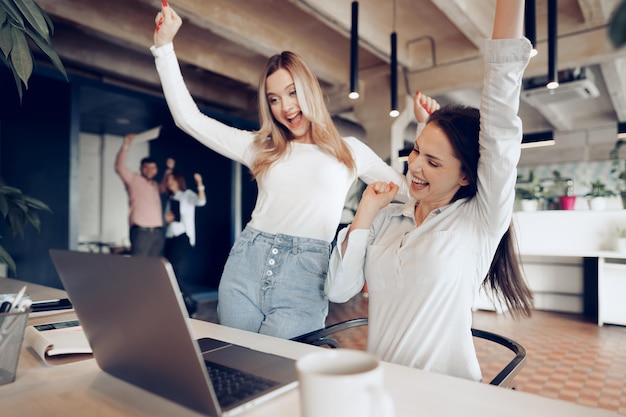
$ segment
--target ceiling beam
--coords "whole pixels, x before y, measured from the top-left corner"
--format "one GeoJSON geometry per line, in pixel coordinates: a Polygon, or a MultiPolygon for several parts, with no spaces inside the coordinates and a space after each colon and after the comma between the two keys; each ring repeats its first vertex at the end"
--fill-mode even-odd
{"type": "Polygon", "coordinates": [[[456,25],[461,32],[480,50],[486,38],[490,38],[493,25],[493,21],[495,12],[495,0],[432,0],[432,3],[436,5],[447,18],[456,25]]]}
{"type": "MultiPolygon", "coordinates": [[[[83,0],[37,0],[39,4],[50,16],[69,21],[82,28],[88,33],[114,40],[125,48],[133,48],[150,56],[149,48],[153,43],[154,18],[157,10],[142,3],[122,0],[108,0],[104,2],[90,2],[86,8],[83,0]]],[[[259,72],[266,60],[262,57],[244,56],[233,52],[235,48],[225,40],[193,25],[187,24],[182,27],[174,42],[179,60],[236,80],[249,85],[257,85],[259,72]]]]}
{"type": "Polygon", "coordinates": [[[608,61],[601,64],[600,66],[609,95],[619,121],[626,121],[626,56],[612,61],[608,61]]]}
{"type": "MultiPolygon", "coordinates": [[[[420,90],[432,96],[444,94],[448,91],[453,90],[481,86],[483,74],[482,56],[449,65],[443,65],[425,70],[413,71],[408,73],[408,83],[410,91],[420,90]],[[463,74],[462,78],[459,74],[463,74]]],[[[595,64],[626,56],[626,49],[615,50],[609,42],[606,32],[606,28],[602,27],[597,29],[568,36],[564,36],[559,39],[559,51],[558,64],[559,70],[595,64]]],[[[525,72],[524,77],[543,75],[547,72],[547,42],[540,42],[537,46],[539,54],[532,59],[525,72]]]]}
{"type": "Polygon", "coordinates": [[[620,0],[578,0],[578,3],[582,12],[584,21],[588,24],[592,25],[605,24],[610,17],[613,11],[617,6],[620,0]]]}
{"type": "MultiPolygon", "coordinates": [[[[136,82],[153,89],[155,93],[162,95],[161,83],[154,65],[154,59],[150,56],[123,49],[99,39],[84,35],[62,26],[57,25],[54,36],[54,45],[65,66],[71,68],[80,66],[82,72],[94,71],[101,78],[116,78],[125,82],[136,82]]],[[[185,80],[189,89],[195,97],[207,103],[211,103],[223,109],[248,114],[256,111],[256,106],[251,101],[251,95],[240,88],[231,88],[219,83],[212,83],[200,73],[192,70],[185,72],[185,80]]]]}

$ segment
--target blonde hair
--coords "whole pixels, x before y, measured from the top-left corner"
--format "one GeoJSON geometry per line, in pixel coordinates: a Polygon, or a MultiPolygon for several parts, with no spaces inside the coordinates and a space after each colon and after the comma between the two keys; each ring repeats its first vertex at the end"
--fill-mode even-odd
{"type": "Polygon", "coordinates": [[[267,97],[266,86],[266,79],[279,69],[284,69],[290,73],[293,78],[296,92],[300,108],[303,114],[311,123],[311,136],[314,144],[318,145],[324,152],[334,156],[349,169],[354,172],[356,168],[355,162],[349,148],[340,135],[335,126],[325,105],[323,92],[317,79],[300,56],[292,52],[285,51],[270,57],[259,80],[258,95],[258,101],[259,117],[261,125],[255,136],[254,145],[258,153],[256,158],[251,168],[252,174],[255,178],[266,172],[269,167],[283,156],[289,150],[288,143],[293,137],[288,128],[276,121],[271,111],[267,97]]]}

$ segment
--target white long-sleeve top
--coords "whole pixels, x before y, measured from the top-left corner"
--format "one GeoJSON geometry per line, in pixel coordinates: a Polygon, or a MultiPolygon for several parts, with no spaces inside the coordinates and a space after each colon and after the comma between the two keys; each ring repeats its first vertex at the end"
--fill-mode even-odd
{"type": "Polygon", "coordinates": [[[369,308],[368,350],[386,361],[479,381],[481,374],[471,335],[473,299],[487,273],[499,242],[509,226],[511,221],[523,124],[517,115],[522,74],[529,60],[530,44],[526,39],[514,40],[487,40],[484,51],[484,82],[480,111],[480,155],[478,167],[478,192],[473,199],[462,199],[435,210],[417,228],[414,216],[414,202],[390,205],[378,213],[370,230],[355,230],[350,233],[346,252],[342,260],[340,250],[348,229],[340,231],[336,250],[332,254],[329,274],[325,290],[330,301],[344,302],[360,291],[366,279],[370,296],[369,308]]]}
{"type": "MultiPolygon", "coordinates": [[[[316,145],[290,142],[289,151],[257,180],[258,191],[257,200],[249,224],[252,228],[273,234],[277,233],[323,240],[329,243],[333,240],[339,223],[346,195],[355,178],[348,168],[331,155],[324,152],[316,145]]],[[[201,113],[190,94],[183,80],[172,43],[151,48],[167,102],[176,125],[188,134],[213,150],[248,167],[252,165],[256,155],[252,144],[254,137],[253,133],[228,126],[201,113]]],[[[401,186],[398,199],[405,202],[409,199],[408,188],[403,175],[392,168],[362,142],[352,136],[345,139],[356,161],[356,175],[367,183],[378,181],[392,181],[401,186]]]]}
{"type": "Polygon", "coordinates": [[[188,236],[190,245],[195,246],[196,239],[195,220],[195,211],[196,207],[201,207],[206,205],[206,198],[201,199],[194,191],[188,189],[184,191],[178,191],[172,196],[170,198],[179,202],[180,212],[180,221],[173,221],[168,224],[165,234],[166,238],[176,237],[184,233],[188,236]]]}

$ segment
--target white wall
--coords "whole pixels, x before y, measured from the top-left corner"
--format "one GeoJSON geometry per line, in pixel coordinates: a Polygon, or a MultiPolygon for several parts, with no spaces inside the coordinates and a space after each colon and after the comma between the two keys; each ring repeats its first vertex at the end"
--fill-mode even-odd
{"type": "MultiPolygon", "coordinates": [[[[79,242],[102,242],[116,246],[129,247],[128,226],[128,198],[124,185],[114,169],[115,157],[123,142],[123,138],[118,136],[106,135],[81,134],[79,144],[80,197],[79,242]]],[[[148,142],[134,145],[130,148],[126,164],[128,168],[134,171],[139,171],[140,161],[149,154],[149,147],[148,142]]],[[[87,249],[81,245],[79,249],[87,249]]]]}

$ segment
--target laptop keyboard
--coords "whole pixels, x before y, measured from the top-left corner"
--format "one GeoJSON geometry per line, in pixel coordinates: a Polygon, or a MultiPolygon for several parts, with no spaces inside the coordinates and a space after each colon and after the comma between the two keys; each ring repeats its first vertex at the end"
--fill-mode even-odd
{"type": "Polygon", "coordinates": [[[227,407],[264,391],[278,384],[277,382],[272,381],[253,375],[205,360],[205,363],[217,397],[219,402],[222,407],[227,407]]]}

